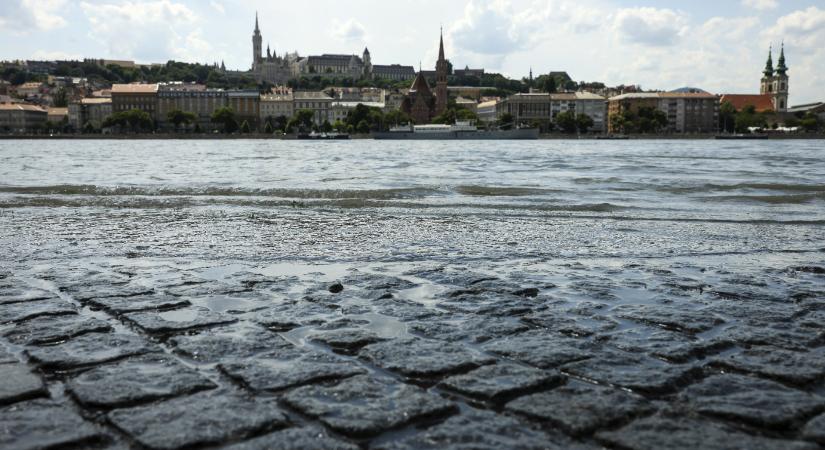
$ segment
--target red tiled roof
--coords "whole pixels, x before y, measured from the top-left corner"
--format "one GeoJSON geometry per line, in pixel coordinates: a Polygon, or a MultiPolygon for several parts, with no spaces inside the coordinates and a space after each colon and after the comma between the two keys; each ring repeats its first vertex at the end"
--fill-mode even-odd
{"type": "Polygon", "coordinates": [[[732,94],[723,94],[720,99],[720,103],[730,102],[738,112],[748,106],[754,106],[757,112],[772,111],[775,109],[774,108],[771,95],[754,95],[732,94]]]}

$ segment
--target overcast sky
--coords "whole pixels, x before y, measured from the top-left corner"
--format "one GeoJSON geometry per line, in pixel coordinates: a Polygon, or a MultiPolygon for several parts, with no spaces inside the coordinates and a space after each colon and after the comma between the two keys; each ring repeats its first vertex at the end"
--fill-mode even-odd
{"type": "Polygon", "coordinates": [[[300,54],[337,53],[359,53],[368,45],[375,63],[434,66],[440,25],[444,27],[448,57],[457,66],[481,67],[516,77],[526,76],[532,66],[536,75],[553,70],[566,70],[576,81],[602,81],[611,85],[635,83],[650,89],[673,89],[684,86],[699,87],[715,93],[758,93],[760,76],[771,42],[777,46],[784,38],[791,75],[791,104],[825,100],[825,0],[703,0],[681,1],[609,0],[314,0],[299,2],[243,0],[0,0],[0,59],[111,58],[163,63],[171,59],[193,62],[225,61],[230,69],[248,69],[251,63],[251,38],[255,13],[258,9],[265,46],[268,41],[278,53],[297,50],[300,54]]]}

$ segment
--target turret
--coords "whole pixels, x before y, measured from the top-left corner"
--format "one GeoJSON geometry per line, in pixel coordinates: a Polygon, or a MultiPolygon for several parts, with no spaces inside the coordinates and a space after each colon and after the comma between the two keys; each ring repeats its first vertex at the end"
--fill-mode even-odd
{"type": "Polygon", "coordinates": [[[776,71],[777,75],[782,76],[786,76],[788,69],[786,65],[786,61],[784,51],[784,42],[783,42],[777,68],[776,71]]]}
{"type": "Polygon", "coordinates": [[[766,64],[766,66],[763,72],[766,78],[767,77],[771,77],[773,76],[775,71],[773,67],[772,52],[772,46],[771,46],[766,64]]]}

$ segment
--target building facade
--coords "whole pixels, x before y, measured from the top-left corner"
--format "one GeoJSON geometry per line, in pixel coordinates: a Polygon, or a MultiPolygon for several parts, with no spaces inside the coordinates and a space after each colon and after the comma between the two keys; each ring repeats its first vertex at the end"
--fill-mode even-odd
{"type": "Polygon", "coordinates": [[[181,111],[195,114],[197,125],[204,129],[209,129],[211,125],[211,118],[214,111],[228,105],[227,92],[217,89],[207,89],[202,85],[161,85],[158,90],[156,119],[159,127],[164,128],[170,128],[174,126],[168,121],[168,114],[172,111],[181,111]]]}
{"type": "Polygon", "coordinates": [[[498,104],[496,110],[499,117],[505,113],[511,115],[515,123],[519,124],[540,123],[546,128],[551,124],[555,124],[556,116],[564,112],[571,112],[577,115],[586,115],[593,119],[594,124],[590,130],[594,132],[605,132],[607,119],[606,99],[598,95],[586,92],[552,94],[542,93],[522,93],[512,95],[498,104]]]}
{"type": "Polygon", "coordinates": [[[116,84],[112,86],[112,111],[114,114],[133,110],[138,110],[148,113],[152,118],[156,118],[158,88],[158,84],[116,84]]]}
{"type": "Polygon", "coordinates": [[[260,104],[261,94],[256,90],[236,90],[226,92],[227,106],[234,111],[239,127],[246,121],[253,130],[257,129],[260,123],[260,104]]]}
{"type": "Polygon", "coordinates": [[[91,124],[95,129],[100,129],[103,123],[108,117],[112,115],[112,102],[111,98],[86,98],[76,102],[70,103],[68,112],[69,116],[69,124],[76,130],[82,130],[87,124],[91,124]]]}
{"type": "Polygon", "coordinates": [[[294,98],[293,94],[290,90],[289,92],[274,93],[261,95],[260,104],[260,115],[261,123],[264,123],[268,119],[275,118],[283,116],[289,118],[294,115],[294,98]]]}
{"type": "Polygon", "coordinates": [[[406,66],[398,64],[393,64],[391,65],[374,65],[372,71],[373,79],[378,79],[396,81],[405,81],[414,79],[416,75],[415,68],[412,66],[406,66]]]}
{"type": "MultiPolygon", "coordinates": [[[[667,117],[667,123],[665,131],[673,133],[714,133],[718,131],[719,119],[719,98],[709,93],[694,93],[670,92],[668,93],[642,93],[626,94],[610,98],[608,109],[608,119],[623,114],[636,115],[641,108],[650,108],[663,112],[667,117]]],[[[608,120],[608,132],[613,133],[619,133],[623,131],[616,128],[612,120],[608,120]]]]}
{"type": "Polygon", "coordinates": [[[313,111],[313,120],[316,125],[321,125],[325,122],[334,122],[331,119],[331,109],[333,98],[328,95],[324,92],[302,92],[294,92],[294,111],[297,112],[301,110],[309,110],[313,111]]]}
{"type": "Polygon", "coordinates": [[[48,114],[47,110],[33,105],[5,103],[0,105],[0,131],[4,132],[19,133],[24,133],[33,131],[41,127],[47,122],[48,114]]]}

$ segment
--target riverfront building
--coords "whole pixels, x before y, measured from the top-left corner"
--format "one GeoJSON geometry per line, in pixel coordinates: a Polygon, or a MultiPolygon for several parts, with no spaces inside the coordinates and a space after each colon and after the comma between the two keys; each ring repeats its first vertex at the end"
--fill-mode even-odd
{"type": "Polygon", "coordinates": [[[436,66],[436,90],[433,94],[423,73],[419,72],[410,89],[406,99],[402,103],[401,110],[408,115],[415,124],[428,124],[435,117],[446,111],[449,93],[447,85],[448,65],[445,55],[442,32],[439,47],[439,54],[436,66]]]}
{"type": "MultiPolygon", "coordinates": [[[[663,112],[667,117],[667,124],[664,131],[675,133],[714,133],[718,131],[719,117],[719,99],[714,95],[703,92],[670,92],[666,93],[636,93],[620,95],[609,99],[608,114],[608,119],[621,115],[636,115],[641,108],[649,108],[663,112]]],[[[608,132],[613,133],[622,133],[613,120],[608,120],[608,132]]]]}
{"type": "Polygon", "coordinates": [[[157,99],[157,111],[156,120],[160,128],[168,128],[172,126],[168,121],[169,112],[177,110],[195,114],[197,125],[204,129],[211,129],[211,116],[215,110],[227,106],[227,92],[217,89],[208,89],[203,85],[179,83],[161,85],[158,90],[157,99]]]}
{"type": "Polygon", "coordinates": [[[33,105],[14,103],[4,103],[0,105],[0,128],[3,132],[22,133],[33,131],[46,123],[48,118],[48,110],[33,105]]]}
{"type": "MultiPolygon", "coordinates": [[[[511,114],[515,123],[538,123],[547,129],[549,124],[554,124],[557,115],[563,112],[571,112],[577,115],[586,115],[593,119],[594,124],[590,131],[603,132],[606,128],[606,98],[587,92],[553,94],[541,93],[526,93],[514,94],[498,104],[496,110],[498,117],[504,114],[511,114]]],[[[485,115],[489,117],[489,111],[485,111],[485,115]]]]}
{"type": "Polygon", "coordinates": [[[76,130],[82,130],[88,123],[96,129],[100,129],[104,120],[112,114],[112,98],[85,98],[77,102],[70,103],[68,109],[69,125],[76,130]]]}
{"type": "Polygon", "coordinates": [[[158,86],[157,84],[116,84],[112,86],[112,113],[118,113],[133,110],[139,110],[148,113],[152,118],[156,117],[158,86]]]}

